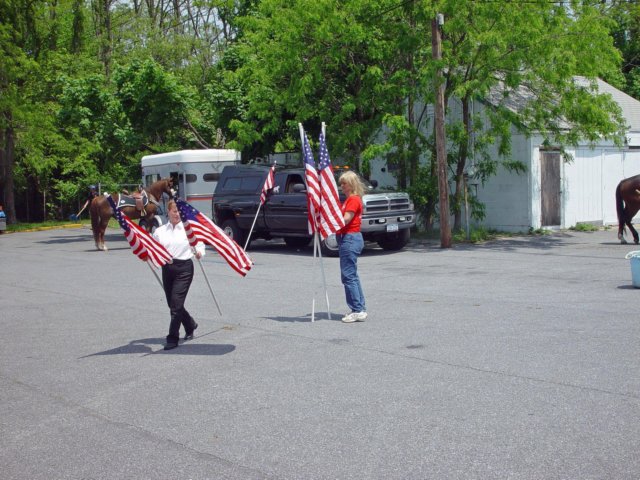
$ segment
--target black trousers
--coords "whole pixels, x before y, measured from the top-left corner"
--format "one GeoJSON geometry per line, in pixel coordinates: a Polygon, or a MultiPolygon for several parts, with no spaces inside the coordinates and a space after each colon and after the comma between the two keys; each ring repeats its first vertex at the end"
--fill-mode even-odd
{"type": "Polygon", "coordinates": [[[168,306],[170,310],[170,322],[169,333],[166,338],[167,342],[172,343],[177,343],[179,339],[180,326],[183,325],[187,334],[193,332],[195,325],[195,321],[184,307],[185,301],[193,278],[194,270],[194,266],[192,260],[180,260],[174,259],[172,264],[167,264],[162,267],[162,279],[168,306]]]}

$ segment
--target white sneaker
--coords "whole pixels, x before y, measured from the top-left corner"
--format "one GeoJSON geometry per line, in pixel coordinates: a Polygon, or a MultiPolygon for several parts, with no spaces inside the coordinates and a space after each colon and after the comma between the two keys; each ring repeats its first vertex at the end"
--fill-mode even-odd
{"type": "Polygon", "coordinates": [[[346,323],[353,321],[354,320],[349,320],[355,312],[351,312],[347,314],[346,314],[342,317],[342,321],[346,323]]]}
{"type": "Polygon", "coordinates": [[[347,323],[351,323],[355,322],[364,321],[367,317],[367,313],[365,312],[353,312],[349,314],[342,318],[342,322],[347,323]]]}

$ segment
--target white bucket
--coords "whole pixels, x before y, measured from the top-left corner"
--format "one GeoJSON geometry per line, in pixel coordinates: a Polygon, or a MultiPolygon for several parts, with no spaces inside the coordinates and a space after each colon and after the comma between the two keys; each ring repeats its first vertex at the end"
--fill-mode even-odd
{"type": "Polygon", "coordinates": [[[636,288],[640,288],[640,251],[633,251],[626,254],[625,258],[630,260],[632,279],[632,285],[636,288]]]}

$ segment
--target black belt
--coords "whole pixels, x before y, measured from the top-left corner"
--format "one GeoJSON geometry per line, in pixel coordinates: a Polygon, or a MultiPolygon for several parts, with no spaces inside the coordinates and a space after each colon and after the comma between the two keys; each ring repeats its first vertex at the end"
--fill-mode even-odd
{"type": "Polygon", "coordinates": [[[174,257],[173,262],[173,264],[177,264],[178,265],[183,264],[189,262],[191,262],[191,259],[182,260],[180,259],[175,259],[174,257]]]}

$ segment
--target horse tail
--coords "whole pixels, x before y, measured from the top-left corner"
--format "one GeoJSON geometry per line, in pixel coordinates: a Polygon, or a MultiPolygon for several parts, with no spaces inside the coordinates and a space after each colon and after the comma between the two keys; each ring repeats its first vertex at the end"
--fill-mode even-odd
{"type": "Polygon", "coordinates": [[[616,189],[616,208],[619,227],[620,232],[624,232],[625,228],[624,226],[626,222],[624,211],[624,201],[623,203],[621,188],[622,182],[620,182],[616,189]]]}

